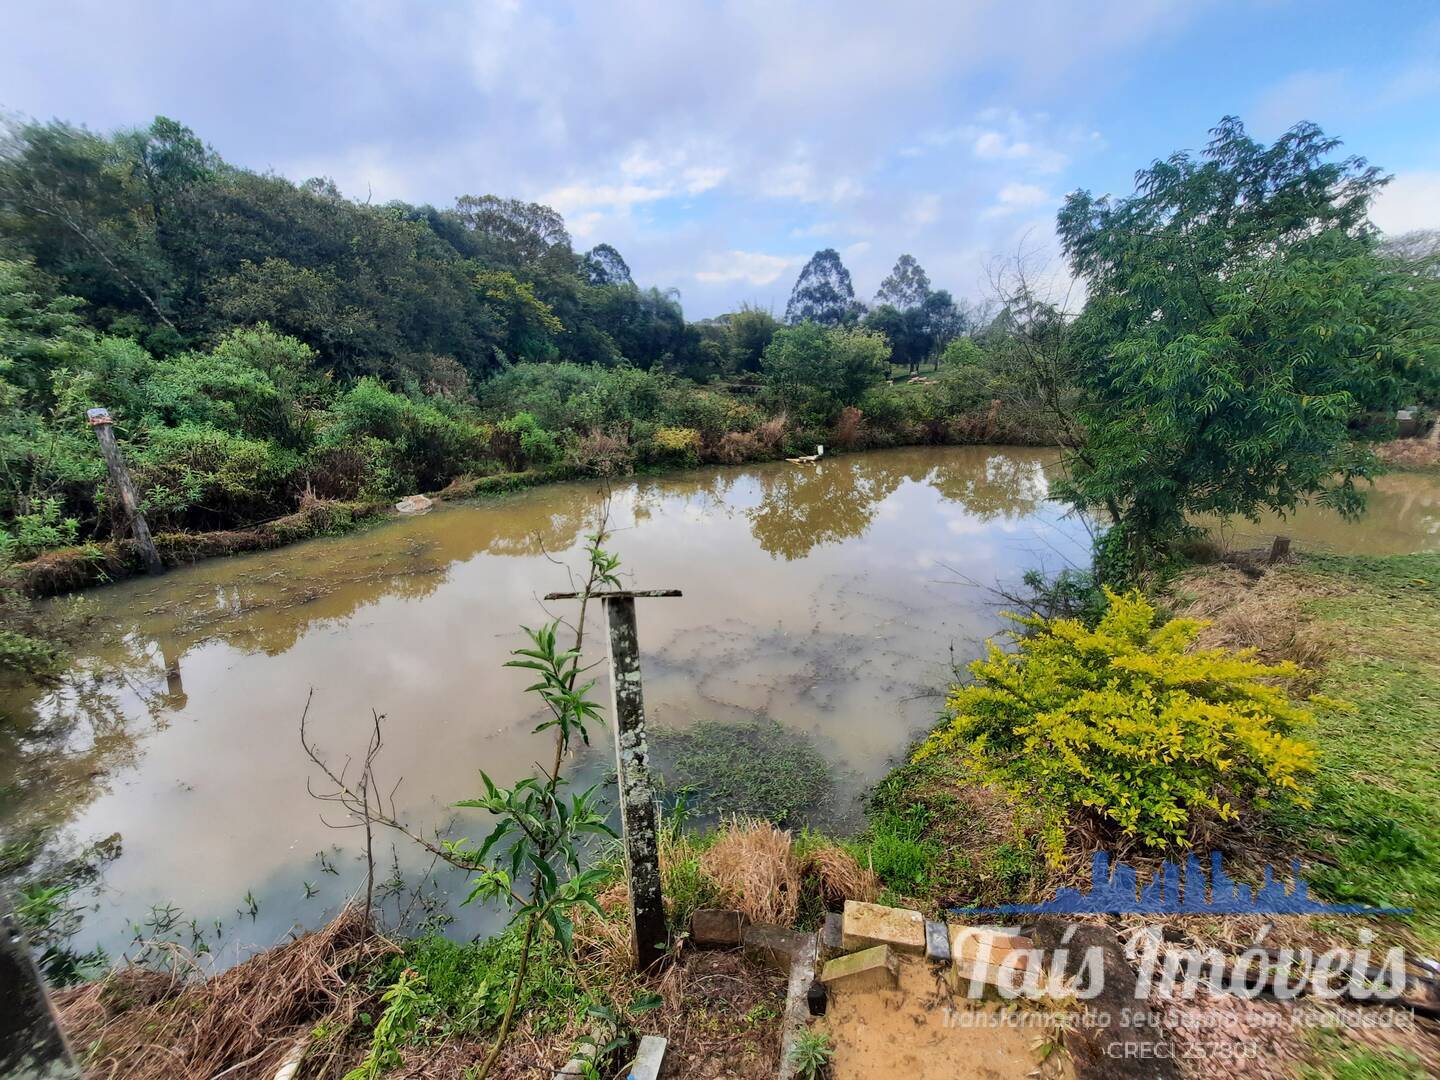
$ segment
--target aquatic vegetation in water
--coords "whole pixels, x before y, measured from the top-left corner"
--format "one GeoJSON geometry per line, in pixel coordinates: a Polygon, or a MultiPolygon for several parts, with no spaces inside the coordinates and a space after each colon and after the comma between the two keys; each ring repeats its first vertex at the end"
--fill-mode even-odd
{"type": "Polygon", "coordinates": [[[687,729],[657,729],[650,736],[652,755],[669,788],[688,792],[691,809],[703,815],[732,814],[756,817],[783,824],[796,820],[827,797],[833,781],[832,768],[807,735],[786,730],[769,718],[735,724],[704,720],[687,729]]]}

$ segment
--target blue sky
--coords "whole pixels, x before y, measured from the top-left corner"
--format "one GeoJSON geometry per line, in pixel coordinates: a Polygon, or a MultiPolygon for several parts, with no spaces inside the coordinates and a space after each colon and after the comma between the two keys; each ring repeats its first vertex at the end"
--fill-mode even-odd
{"type": "Polygon", "coordinates": [[[472,2],[11,0],[0,45],[0,108],[15,115],[64,118],[100,130],[143,123],[159,112],[187,123],[232,162],[296,178],[328,174],[351,196],[450,204],[457,194],[491,192],[548,202],[564,213],[579,249],[606,240],[622,251],[641,284],[678,287],[690,317],[710,316],[749,301],[781,309],[799,267],[817,247],[839,248],[866,300],[902,251],[916,255],[938,287],[981,301],[992,262],[1024,248],[1037,260],[1054,259],[1053,213],[1067,190],[1128,191],[1134,170],[1181,147],[1198,148],[1217,119],[1232,112],[1265,139],[1308,118],[1396,176],[1373,215],[1387,232],[1440,226],[1440,4],[1425,2],[1071,0],[974,2],[721,0],[579,0],[573,3],[472,2]]]}

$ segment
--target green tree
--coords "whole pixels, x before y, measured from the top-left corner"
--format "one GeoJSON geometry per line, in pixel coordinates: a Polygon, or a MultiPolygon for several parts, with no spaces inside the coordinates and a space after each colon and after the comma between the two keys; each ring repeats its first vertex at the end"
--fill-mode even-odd
{"type": "Polygon", "coordinates": [[[889,275],[884,279],[875,297],[876,305],[888,304],[902,311],[920,306],[931,293],[928,275],[912,255],[902,253],[889,275]]]}
{"type": "Polygon", "coordinates": [[[629,266],[617,250],[612,245],[603,243],[591,249],[584,257],[584,268],[590,284],[599,286],[628,285],[634,284],[629,266]]]}
{"type": "Polygon", "coordinates": [[[1070,333],[1086,444],[1070,456],[1070,478],[1057,492],[1083,508],[1103,508],[1114,522],[1103,547],[1102,572],[1114,576],[1143,568],[1186,531],[1189,514],[1255,515],[1263,509],[1285,513],[1312,497],[1349,515],[1364,508],[1357,483],[1376,472],[1376,460],[1355,438],[1354,424],[1371,411],[1394,407],[1409,377],[1434,361],[1434,308],[1416,282],[1380,257],[1366,209],[1386,178],[1360,158],[1333,159],[1338,143],[1310,123],[1296,126],[1268,147],[1249,138],[1237,118],[1224,119],[1199,158],[1182,151],[1138,174],[1135,194],[1114,200],[1082,191],[1068,197],[1057,226],[1073,271],[1087,282],[1089,299],[1070,333]]]}
{"type": "Polygon", "coordinates": [[[761,358],[780,326],[779,322],[769,310],[751,306],[747,304],[728,318],[732,344],[732,354],[737,368],[742,371],[760,371],[761,358]]]}
{"type": "Polygon", "coordinates": [[[812,321],[829,327],[853,321],[861,309],[856,302],[851,278],[837,251],[831,247],[815,253],[802,270],[796,282],[786,308],[786,322],[793,325],[806,321],[812,321]]]}
{"type": "Polygon", "coordinates": [[[769,393],[777,404],[810,423],[831,424],[843,407],[857,404],[869,388],[880,382],[891,349],[882,334],[861,328],[825,327],[809,321],[777,331],[763,356],[762,366],[769,393]]]}

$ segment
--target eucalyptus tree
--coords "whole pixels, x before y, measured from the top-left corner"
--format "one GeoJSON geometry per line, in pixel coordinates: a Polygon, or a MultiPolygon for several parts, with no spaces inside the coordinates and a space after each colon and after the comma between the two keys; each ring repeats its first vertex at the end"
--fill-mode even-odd
{"type": "Polygon", "coordinates": [[[630,268],[617,249],[606,242],[596,246],[586,253],[583,259],[583,267],[590,285],[601,286],[634,285],[630,268]]]}
{"type": "Polygon", "coordinates": [[[849,271],[845,267],[838,252],[831,247],[816,252],[801,271],[787,304],[785,320],[790,324],[811,321],[828,326],[835,326],[854,321],[860,312],[849,271]]]}
{"type": "Polygon", "coordinates": [[[930,281],[924,269],[911,254],[902,254],[876,294],[875,301],[877,305],[888,304],[902,311],[921,306],[931,294],[930,281]]]}

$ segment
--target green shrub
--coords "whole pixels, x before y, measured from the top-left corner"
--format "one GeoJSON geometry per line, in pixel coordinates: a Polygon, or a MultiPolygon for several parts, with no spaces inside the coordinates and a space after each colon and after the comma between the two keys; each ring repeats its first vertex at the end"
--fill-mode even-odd
{"type": "Polygon", "coordinates": [[[1184,843],[1204,818],[1237,819],[1240,806],[1273,794],[1303,799],[1302,781],[1314,769],[1314,749],[1291,734],[1313,718],[1273,682],[1300,674],[1295,664],[1261,664],[1252,650],[1190,649],[1203,623],[1177,618],[1157,628],[1155,609],[1137,592],[1126,595],[1107,593],[1110,606],[1093,630],[1075,619],[1016,618],[1029,635],[1017,636],[1018,652],[1007,652],[989,641],[987,656],[969,666],[975,682],[953,688],[947,700],[948,721],[916,753],[917,760],[939,753],[954,753],[981,778],[1006,790],[1038,817],[1051,859],[1059,859],[1066,817],[1085,814],[1124,839],[1154,848],[1184,843]]]}
{"type": "Polygon", "coordinates": [[[868,389],[882,381],[891,349],[882,334],[862,329],[824,327],[809,321],[777,331],[761,358],[768,395],[777,406],[798,416],[803,422],[823,427],[830,425],[843,407],[859,404],[868,389]]]}
{"type": "Polygon", "coordinates": [[[364,445],[371,478],[365,487],[368,495],[379,497],[438,489],[459,474],[474,470],[489,455],[490,431],[461,410],[445,408],[433,400],[414,399],[392,391],[374,378],[360,378],[338,398],[325,420],[316,444],[319,453],[364,445]]]}
{"type": "Polygon", "coordinates": [[[555,435],[541,426],[535,417],[529,413],[521,412],[495,425],[496,439],[492,439],[492,447],[500,448],[501,456],[513,468],[545,466],[560,460],[561,450],[555,435]]]}
{"type": "Polygon", "coordinates": [[[645,445],[644,452],[647,463],[651,464],[678,467],[692,467],[698,464],[701,442],[699,433],[693,429],[677,427],[662,426],[657,428],[645,445]]]}
{"type": "Polygon", "coordinates": [[[0,528],[0,563],[28,559],[49,548],[74,544],[78,537],[79,521],[72,517],[62,517],[62,501],[54,496],[33,502],[31,513],[17,513],[8,527],[0,528]]]}
{"type": "Polygon", "coordinates": [[[790,1062],[797,1076],[805,1080],[818,1080],[825,1075],[833,1055],[833,1047],[831,1037],[828,1032],[812,1029],[805,1029],[799,1033],[790,1052],[790,1062]]]}
{"type": "Polygon", "coordinates": [[[160,428],[151,432],[148,444],[133,455],[133,468],[137,484],[142,490],[152,527],[198,526],[203,527],[233,526],[294,508],[290,488],[301,463],[299,455],[268,440],[249,438],[204,424],[188,423],[175,428],[160,428]]]}

